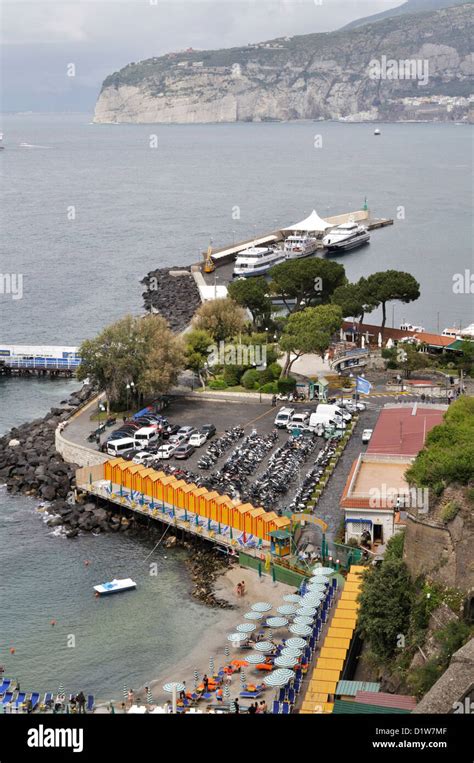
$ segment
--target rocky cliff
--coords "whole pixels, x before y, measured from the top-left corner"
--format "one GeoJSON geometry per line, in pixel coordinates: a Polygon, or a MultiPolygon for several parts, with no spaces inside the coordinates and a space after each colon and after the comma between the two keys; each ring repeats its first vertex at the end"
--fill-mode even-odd
{"type": "Polygon", "coordinates": [[[181,52],[130,64],[104,81],[95,109],[95,123],[194,123],[308,119],[337,119],[360,120],[420,118],[427,119],[463,119],[467,113],[467,97],[470,92],[469,78],[473,70],[471,5],[461,6],[384,20],[354,29],[284,38],[227,50],[181,52]],[[371,64],[376,59],[382,71],[374,78],[371,64]],[[415,62],[403,70],[403,64],[408,60],[415,62]]]}

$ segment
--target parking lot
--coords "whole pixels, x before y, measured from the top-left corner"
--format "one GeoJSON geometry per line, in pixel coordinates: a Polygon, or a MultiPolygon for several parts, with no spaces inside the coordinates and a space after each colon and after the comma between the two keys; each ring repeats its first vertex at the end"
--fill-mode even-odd
{"type": "MultiPolygon", "coordinates": [[[[177,397],[172,399],[169,407],[164,414],[170,423],[200,429],[203,425],[212,424],[217,428],[214,438],[200,447],[187,459],[171,459],[152,463],[154,467],[179,470],[178,474],[188,472],[184,477],[198,482],[211,489],[250,501],[256,505],[265,505],[264,496],[268,497],[266,508],[281,510],[289,507],[298,490],[302,491],[306,483],[304,478],[314,466],[319,453],[328,444],[324,437],[302,438],[295,445],[286,429],[275,430],[274,419],[280,408],[290,405],[298,412],[305,410],[312,412],[316,411],[317,401],[287,404],[281,400],[274,409],[266,401],[261,403],[244,399],[233,402],[222,400],[209,401],[195,398],[177,397]],[[199,465],[209,446],[219,441],[225,432],[234,427],[243,427],[244,435],[230,443],[209,468],[205,469],[199,465]],[[280,472],[287,492],[280,492],[273,489],[280,472]],[[235,461],[231,480],[226,482],[229,476],[224,467],[229,458],[235,461]],[[251,493],[261,482],[270,484],[269,491],[251,493]],[[312,441],[307,453],[298,453],[303,441],[312,441]],[[247,455],[251,451],[260,455],[254,462],[247,455]],[[256,431],[258,438],[251,441],[244,439],[256,431]],[[211,482],[217,479],[221,480],[217,485],[211,482]],[[284,448],[278,457],[277,450],[284,448]]],[[[363,429],[373,427],[384,401],[378,400],[369,404],[367,410],[361,412],[355,429],[317,506],[317,515],[329,524],[328,536],[333,537],[339,527],[341,518],[339,500],[353,460],[367,447],[360,442],[363,429]]],[[[93,425],[87,414],[72,423],[67,435],[84,445],[93,425]]],[[[108,436],[119,424],[105,431],[108,436]]]]}

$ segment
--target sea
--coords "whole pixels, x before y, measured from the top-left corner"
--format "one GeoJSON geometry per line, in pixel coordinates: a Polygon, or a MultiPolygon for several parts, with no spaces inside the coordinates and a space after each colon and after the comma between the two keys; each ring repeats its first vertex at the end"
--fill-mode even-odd
{"type": "MultiPolygon", "coordinates": [[[[394,225],[372,232],[370,245],[337,258],[345,267],[349,280],[385,269],[407,270],[421,282],[421,296],[414,304],[389,303],[386,324],[397,327],[404,320],[433,331],[474,322],[469,276],[472,269],[471,217],[472,126],[451,124],[384,124],[378,137],[372,125],[317,122],[204,125],[93,125],[90,114],[7,114],[0,118],[6,150],[0,151],[1,193],[1,275],[16,274],[16,294],[0,293],[0,343],[76,345],[125,313],[140,314],[142,307],[142,278],[153,268],[197,262],[209,244],[222,246],[290,225],[316,210],[322,217],[357,210],[366,203],[374,216],[394,218],[394,225]]],[[[82,536],[71,542],[47,526],[34,498],[10,495],[0,486],[0,546],[2,550],[0,664],[28,690],[90,691],[103,699],[120,700],[123,685],[137,689],[179,662],[218,620],[219,614],[192,599],[182,551],[152,550],[152,543],[118,535],[82,536]],[[96,600],[91,586],[106,579],[131,576],[138,580],[137,592],[96,600]],[[149,561],[156,562],[158,575],[149,575],[149,561]]],[[[79,387],[76,381],[0,379],[0,435],[19,423],[39,417],[79,387]]],[[[379,311],[366,318],[379,323],[379,311]]]]}

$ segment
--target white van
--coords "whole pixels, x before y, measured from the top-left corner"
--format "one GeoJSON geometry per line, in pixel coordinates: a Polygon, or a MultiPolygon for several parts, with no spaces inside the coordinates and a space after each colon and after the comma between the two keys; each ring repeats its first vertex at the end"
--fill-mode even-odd
{"type": "Polygon", "coordinates": [[[319,424],[326,426],[333,422],[342,422],[346,417],[351,418],[349,414],[344,415],[340,408],[336,405],[324,404],[319,404],[315,413],[312,413],[309,420],[309,428],[313,430],[319,424]]]}
{"type": "Polygon", "coordinates": [[[310,415],[310,411],[303,411],[301,412],[294,413],[287,426],[287,428],[289,431],[295,428],[300,428],[306,426],[308,422],[310,415]]]}
{"type": "Polygon", "coordinates": [[[276,416],[274,421],[274,425],[278,428],[285,428],[288,424],[293,416],[296,410],[286,407],[282,407],[276,416]]]}
{"type": "Polygon", "coordinates": [[[136,447],[134,439],[129,437],[118,439],[108,441],[107,446],[107,454],[113,456],[117,457],[122,455],[135,449],[136,447]]]}
{"type": "Polygon", "coordinates": [[[158,438],[158,433],[156,428],[152,426],[144,427],[139,429],[134,433],[135,447],[140,448],[146,449],[147,444],[156,441],[158,438]]]}

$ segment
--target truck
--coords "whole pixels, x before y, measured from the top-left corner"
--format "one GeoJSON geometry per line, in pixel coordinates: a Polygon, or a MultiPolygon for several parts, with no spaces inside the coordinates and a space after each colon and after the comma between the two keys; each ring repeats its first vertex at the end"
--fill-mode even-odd
{"type": "Polygon", "coordinates": [[[309,428],[314,430],[318,424],[322,424],[323,426],[327,426],[332,423],[340,424],[341,428],[345,428],[345,422],[342,410],[337,405],[323,404],[319,404],[317,407],[316,412],[312,413],[309,420],[309,428]]]}

